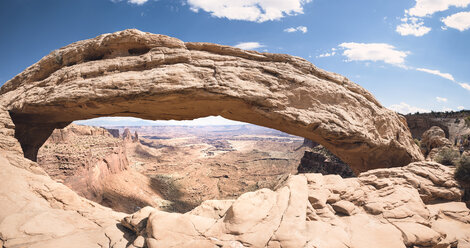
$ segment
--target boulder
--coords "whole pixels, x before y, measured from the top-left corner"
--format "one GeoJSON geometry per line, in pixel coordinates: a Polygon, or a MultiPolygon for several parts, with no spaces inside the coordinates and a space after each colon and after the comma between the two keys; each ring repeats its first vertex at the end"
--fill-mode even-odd
{"type": "Polygon", "coordinates": [[[244,194],[234,201],[208,201],[189,213],[183,214],[166,213],[155,210],[145,212],[148,217],[146,244],[150,247],[226,247],[388,247],[464,247],[470,240],[470,210],[461,202],[455,202],[462,194],[452,175],[452,169],[436,163],[428,162],[412,163],[402,168],[382,169],[373,170],[353,178],[344,179],[336,175],[304,174],[290,176],[288,180],[275,191],[264,189],[244,194]],[[341,200],[329,200],[337,197],[341,200]]]}
{"type": "Polygon", "coordinates": [[[434,157],[436,154],[438,149],[444,147],[448,147],[452,146],[452,144],[446,137],[444,132],[441,128],[437,126],[434,126],[429,129],[423,133],[421,142],[421,146],[426,149],[425,150],[425,154],[433,155],[429,157],[434,157]]]}

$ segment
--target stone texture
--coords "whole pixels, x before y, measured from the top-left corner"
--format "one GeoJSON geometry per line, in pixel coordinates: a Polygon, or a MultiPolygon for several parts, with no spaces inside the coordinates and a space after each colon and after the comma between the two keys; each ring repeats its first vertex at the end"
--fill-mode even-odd
{"type": "Polygon", "coordinates": [[[116,212],[80,197],[71,190],[62,184],[55,182],[43,173],[39,173],[42,169],[36,165],[32,164],[35,168],[30,167],[27,169],[11,164],[19,162],[25,164],[30,162],[21,155],[2,150],[0,154],[0,237],[3,243],[3,247],[114,247],[125,247],[129,240],[133,239],[133,234],[116,225],[126,214],[116,212]]]}
{"type": "Polygon", "coordinates": [[[26,157],[36,161],[37,151],[55,128],[62,128],[72,121],[103,116],[131,116],[149,119],[190,119],[212,115],[220,115],[227,118],[273,128],[310,139],[321,144],[342,159],[357,172],[379,167],[401,166],[423,158],[418,148],[413,142],[404,118],[385,108],[368,92],[345,77],[319,69],[304,59],[287,55],[262,53],[207,43],[186,43],[174,38],[131,30],[126,30],[78,42],[54,51],[3,85],[0,91],[3,104],[10,113],[15,125],[15,136],[20,142],[26,157]]]}
{"type": "Polygon", "coordinates": [[[437,126],[434,126],[429,129],[423,133],[421,143],[421,147],[424,148],[424,152],[427,157],[429,160],[433,160],[439,152],[440,148],[447,147],[451,147],[452,143],[447,139],[444,132],[441,128],[437,126]]]}
{"type": "Polygon", "coordinates": [[[137,213],[139,217],[135,223],[141,223],[144,215],[148,216],[146,232],[140,231],[145,237],[148,247],[313,247],[445,247],[464,247],[470,239],[470,210],[461,202],[433,203],[447,201],[437,196],[443,193],[449,195],[448,200],[456,200],[463,194],[451,177],[452,172],[449,168],[432,162],[419,162],[400,168],[374,170],[360,175],[356,178],[343,179],[336,175],[304,174],[291,176],[284,184],[275,191],[264,189],[244,194],[235,201],[208,201],[201,205],[205,206],[185,214],[167,213],[149,208],[145,210],[145,214],[137,213]],[[330,197],[337,198],[338,195],[341,200],[331,203],[330,197]],[[441,192],[430,198],[437,188],[441,192]]]}
{"type": "MultiPolygon", "coordinates": [[[[113,137],[105,128],[93,127],[71,124],[65,128],[54,130],[39,152],[38,163],[47,173],[53,179],[64,184],[85,198],[122,212],[131,213],[142,207],[149,205],[163,208],[166,202],[161,197],[158,190],[151,187],[151,179],[140,173],[129,165],[127,154],[126,140],[113,137]]],[[[135,136],[129,138],[128,142],[133,142],[135,136]]]]}
{"type": "Polygon", "coordinates": [[[405,167],[372,170],[352,178],[344,179],[337,175],[305,174],[292,176],[275,191],[263,189],[245,194],[233,201],[208,201],[192,211],[185,214],[170,213],[147,207],[130,216],[118,213],[82,198],[65,186],[50,179],[37,164],[24,158],[18,144],[0,151],[0,231],[0,239],[5,247],[200,247],[395,247],[429,246],[444,247],[465,247],[470,240],[470,210],[460,200],[462,192],[452,176],[454,169],[430,162],[413,163],[405,167]],[[346,209],[353,204],[355,209],[347,217],[331,205],[340,205],[342,201],[348,201],[346,209]],[[312,202],[320,203],[312,207],[312,202]]]}
{"type": "Polygon", "coordinates": [[[403,167],[372,170],[347,179],[334,175],[309,174],[293,175],[276,190],[262,189],[244,194],[234,201],[204,203],[205,207],[183,214],[169,213],[146,207],[130,217],[82,198],[65,186],[52,180],[38,164],[23,157],[35,158],[35,151],[50,135],[54,127],[63,127],[76,118],[84,119],[102,115],[130,115],[148,118],[189,118],[214,114],[276,128],[316,140],[337,154],[344,153],[344,159],[358,171],[376,167],[399,165],[421,158],[416,147],[412,145],[406,125],[399,116],[381,107],[370,94],[341,76],[323,71],[301,59],[284,55],[263,54],[203,43],[184,43],[172,38],[131,30],[101,36],[91,40],[76,43],[52,53],[7,83],[0,91],[0,244],[4,247],[299,247],[466,247],[470,241],[470,210],[460,200],[463,192],[453,177],[453,169],[433,162],[416,162],[403,167]],[[332,205],[339,205],[342,200],[355,205],[349,216],[337,212],[332,205]],[[31,134],[38,134],[35,140],[31,134]]]}
{"type": "Polygon", "coordinates": [[[297,168],[298,173],[320,173],[324,175],[334,174],[339,175],[344,178],[354,177],[355,175],[350,166],[346,164],[337,157],[332,154],[321,145],[317,145],[309,151],[305,151],[304,155],[301,159],[299,164],[297,168]]]}

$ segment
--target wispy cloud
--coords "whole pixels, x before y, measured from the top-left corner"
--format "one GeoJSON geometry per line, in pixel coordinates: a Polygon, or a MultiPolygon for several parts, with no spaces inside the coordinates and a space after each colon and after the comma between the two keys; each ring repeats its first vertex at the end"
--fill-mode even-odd
{"type": "Polygon", "coordinates": [[[410,52],[397,50],[394,46],[384,43],[361,43],[349,42],[340,44],[339,47],[345,49],[342,54],[347,57],[349,61],[382,61],[386,63],[398,66],[404,66],[405,59],[410,52]]]}
{"type": "Polygon", "coordinates": [[[259,48],[266,47],[258,42],[241,42],[234,46],[237,48],[243,49],[246,50],[251,50],[259,48]]]}
{"type": "Polygon", "coordinates": [[[439,76],[452,81],[455,81],[454,77],[451,74],[447,73],[443,73],[438,70],[435,70],[423,68],[416,68],[417,71],[420,71],[435,75],[439,76]]]}
{"type": "Polygon", "coordinates": [[[232,0],[186,0],[192,11],[197,12],[200,10],[210,13],[213,17],[222,18],[226,18],[230,20],[239,20],[259,22],[278,20],[286,16],[303,14],[303,6],[312,0],[284,0],[280,1],[264,0],[234,1],[232,0]]]}
{"type": "MultiPolygon", "coordinates": [[[[131,4],[142,5],[147,2],[149,1],[147,0],[127,0],[127,2],[131,4]]],[[[121,0],[110,0],[115,3],[123,1],[121,0]]]]}
{"type": "Polygon", "coordinates": [[[333,51],[334,52],[328,52],[321,54],[315,57],[320,58],[321,58],[333,56],[337,53],[333,51]]]}
{"type": "Polygon", "coordinates": [[[439,102],[447,102],[448,99],[443,97],[438,97],[440,96],[436,97],[436,101],[439,102]]]}
{"type": "Polygon", "coordinates": [[[438,71],[440,70],[435,70],[423,68],[416,68],[417,71],[420,71],[435,75],[436,75],[449,80],[459,85],[463,88],[470,91],[470,84],[467,83],[457,82],[453,76],[449,73],[445,73],[438,71]]]}
{"type": "Polygon", "coordinates": [[[470,28],[470,12],[461,12],[454,14],[442,19],[442,22],[448,27],[456,29],[460,31],[464,31],[470,28]]]}
{"type": "Polygon", "coordinates": [[[395,104],[388,107],[390,109],[399,113],[404,114],[414,113],[418,112],[423,113],[430,112],[429,110],[414,106],[412,106],[404,102],[399,103],[401,104],[395,104]]]}
{"type": "Polygon", "coordinates": [[[465,89],[470,91],[470,84],[466,83],[458,83],[459,85],[465,89]]]}
{"type": "Polygon", "coordinates": [[[308,30],[307,27],[303,26],[299,26],[297,27],[292,27],[284,29],[284,32],[292,33],[293,32],[298,32],[307,33],[308,30]]]}
{"type": "Polygon", "coordinates": [[[457,109],[460,110],[464,110],[466,108],[463,106],[458,106],[457,109]]]}

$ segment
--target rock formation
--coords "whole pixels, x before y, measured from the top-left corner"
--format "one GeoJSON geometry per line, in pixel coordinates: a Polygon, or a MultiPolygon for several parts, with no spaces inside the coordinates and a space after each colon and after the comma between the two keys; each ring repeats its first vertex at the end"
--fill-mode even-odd
{"type": "Polygon", "coordinates": [[[147,33],[136,30],[126,30],[78,42],[54,51],[3,85],[0,91],[2,104],[9,113],[14,123],[15,136],[19,141],[26,157],[36,161],[38,150],[55,128],[63,128],[72,121],[103,116],[132,116],[147,119],[175,119],[180,120],[215,115],[268,127],[311,139],[321,144],[348,164],[357,172],[379,167],[401,166],[423,158],[418,148],[413,142],[404,118],[385,108],[366,90],[342,76],[319,69],[304,59],[287,55],[262,53],[207,43],[185,43],[175,38],[147,33]]]}
{"type": "Polygon", "coordinates": [[[122,139],[126,142],[132,142],[133,138],[131,133],[129,129],[127,128],[125,128],[123,132],[122,139]]]}
{"type": "MultiPolygon", "coordinates": [[[[205,43],[185,43],[170,37],[127,30],[76,43],[53,52],[5,84],[0,90],[0,243],[4,247],[257,247],[463,247],[470,243],[470,211],[461,200],[462,191],[453,177],[453,168],[430,162],[416,162],[403,167],[370,170],[353,178],[343,179],[336,175],[306,174],[292,176],[275,190],[262,189],[244,194],[235,200],[208,201],[186,214],[169,213],[146,207],[129,217],[81,197],[64,185],[51,179],[36,162],[37,151],[57,127],[64,127],[74,120],[105,116],[133,116],[151,119],[190,119],[212,114],[274,128],[311,139],[323,145],[359,172],[372,168],[404,165],[411,161],[423,159],[413,142],[404,119],[381,106],[370,93],[341,76],[321,70],[302,59],[285,55],[265,54],[205,43]]],[[[58,138],[67,140],[67,134],[58,138]]]]}
{"type": "Polygon", "coordinates": [[[150,205],[163,209],[169,204],[161,198],[158,190],[151,187],[151,179],[129,167],[125,144],[119,138],[115,138],[105,129],[96,127],[82,126],[72,124],[63,129],[55,130],[39,151],[38,164],[56,181],[63,183],[81,196],[105,206],[110,207],[117,211],[131,213],[142,207],[150,205]]]}
{"type": "Polygon", "coordinates": [[[119,138],[120,136],[119,129],[114,129],[106,128],[107,131],[115,138],[119,138]]]}
{"type": "Polygon", "coordinates": [[[441,128],[444,132],[446,137],[452,142],[456,140],[461,136],[470,134],[470,125],[467,124],[465,120],[466,118],[470,118],[470,111],[466,110],[455,112],[438,112],[415,114],[410,114],[405,116],[409,127],[413,137],[417,139],[421,139],[422,134],[433,126],[437,126],[441,128]]]}
{"type": "Polygon", "coordinates": [[[441,128],[437,126],[433,126],[422,134],[421,146],[424,150],[424,154],[430,159],[432,160],[436,155],[440,149],[438,148],[447,147],[451,147],[452,143],[445,137],[445,132],[441,128]]]}
{"type": "Polygon", "coordinates": [[[275,191],[264,189],[244,194],[236,200],[214,201],[206,201],[190,212],[184,214],[168,213],[149,208],[145,208],[134,214],[123,219],[122,223],[137,235],[131,247],[183,247],[353,247],[379,247],[383,248],[412,247],[465,247],[470,244],[470,211],[463,202],[450,202],[460,200],[462,192],[452,175],[453,169],[431,162],[419,162],[400,168],[371,170],[356,178],[344,179],[336,175],[306,174],[292,176],[275,191]]]}
{"type": "Polygon", "coordinates": [[[353,177],[355,176],[353,172],[350,167],[319,144],[310,151],[305,151],[303,156],[297,169],[298,173],[320,173],[324,175],[328,175],[332,174],[339,175],[344,178],[353,177]]]}
{"type": "Polygon", "coordinates": [[[132,140],[134,143],[139,142],[139,136],[136,130],[134,133],[134,137],[133,135],[132,140]]]}

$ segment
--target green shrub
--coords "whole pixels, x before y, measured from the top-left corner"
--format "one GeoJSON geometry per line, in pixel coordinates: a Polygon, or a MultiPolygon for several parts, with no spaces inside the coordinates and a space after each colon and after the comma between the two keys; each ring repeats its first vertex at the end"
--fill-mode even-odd
{"type": "Polygon", "coordinates": [[[470,185],[470,156],[462,156],[459,161],[455,173],[455,179],[459,181],[468,185],[470,185]]]}
{"type": "Polygon", "coordinates": [[[458,160],[460,156],[459,152],[451,148],[443,148],[437,155],[435,161],[444,165],[452,166],[457,165],[458,161],[458,160]]]}
{"type": "Polygon", "coordinates": [[[417,146],[421,148],[421,144],[419,140],[415,138],[414,141],[414,142],[417,146]]]}

